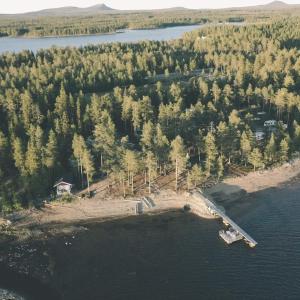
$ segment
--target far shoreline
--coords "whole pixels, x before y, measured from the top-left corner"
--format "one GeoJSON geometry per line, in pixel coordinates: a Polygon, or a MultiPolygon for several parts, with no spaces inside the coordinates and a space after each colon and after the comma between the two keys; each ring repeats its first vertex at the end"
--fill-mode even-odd
{"type": "MultiPolygon", "coordinates": [[[[171,26],[161,27],[156,27],[150,28],[152,27],[144,28],[127,28],[119,29],[115,31],[99,33],[89,34],[84,34],[64,35],[56,35],[36,36],[25,36],[27,35],[19,36],[13,36],[9,35],[5,36],[1,36],[0,39],[3,38],[23,39],[28,40],[44,39],[57,38],[57,39],[62,38],[72,38],[81,37],[98,36],[115,35],[125,33],[128,31],[132,31],[153,30],[162,30],[166,29],[179,27],[200,26],[206,25],[206,24],[207,23],[197,23],[195,24],[183,24],[171,26]]],[[[207,25],[212,25],[211,23],[207,25]]]]}
{"type": "Polygon", "coordinates": [[[251,24],[252,23],[246,22],[220,22],[222,23],[214,22],[207,22],[205,23],[183,24],[163,26],[164,27],[156,27],[134,28],[122,28],[115,31],[99,33],[89,34],[91,33],[84,34],[80,34],[60,35],[56,35],[34,36],[25,36],[27,35],[19,36],[11,36],[13,35],[0,36],[0,42],[2,38],[20,39],[29,40],[31,40],[57,38],[57,39],[62,38],[72,38],[81,37],[98,36],[115,35],[119,34],[126,33],[126,31],[132,31],[155,30],[161,30],[179,27],[205,26],[231,25],[237,25],[239,26],[251,24]]]}

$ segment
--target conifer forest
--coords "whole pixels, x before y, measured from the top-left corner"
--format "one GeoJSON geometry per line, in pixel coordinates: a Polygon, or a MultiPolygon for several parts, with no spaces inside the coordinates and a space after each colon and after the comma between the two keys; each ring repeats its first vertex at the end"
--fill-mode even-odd
{"type": "MultiPolygon", "coordinates": [[[[61,177],[69,179],[78,191],[103,178],[110,178],[114,184],[124,188],[124,194],[134,193],[134,177],[142,174],[151,189],[151,183],[159,176],[174,172],[174,189],[180,189],[179,178],[183,176],[189,188],[199,186],[210,179],[221,180],[232,165],[247,171],[262,169],[285,163],[300,152],[300,18],[294,17],[274,17],[259,23],[251,22],[242,25],[214,24],[186,34],[180,39],[169,41],[148,41],[136,43],[119,43],[87,46],[79,48],[51,48],[34,53],[30,51],[1,54],[0,60],[0,211],[7,212],[24,207],[37,206],[53,192],[53,185],[61,177]]],[[[206,22],[203,16],[192,16],[186,21],[177,16],[176,23],[193,23],[206,22]]],[[[116,21],[102,32],[124,28],[124,24],[116,16],[116,21]]],[[[2,35],[16,35],[16,27],[5,28],[1,25],[2,35]]],[[[102,29],[93,30],[89,27],[79,26],[85,33],[99,33],[102,29]]],[[[59,34],[71,34],[76,27],[66,31],[58,28],[59,34]]],[[[41,35],[53,35],[53,28],[45,31],[41,35]]],[[[175,19],[161,22],[173,23],[175,19]]]]}

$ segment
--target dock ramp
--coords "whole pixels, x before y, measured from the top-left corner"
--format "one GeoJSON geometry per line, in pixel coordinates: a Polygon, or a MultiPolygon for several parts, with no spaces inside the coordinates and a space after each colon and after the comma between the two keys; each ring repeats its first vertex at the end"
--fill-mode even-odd
{"type": "Polygon", "coordinates": [[[225,212],[221,209],[214,203],[203,195],[203,194],[199,192],[195,192],[193,193],[194,197],[198,198],[205,202],[207,206],[209,211],[214,215],[219,217],[222,218],[224,224],[229,225],[239,234],[240,234],[249,246],[253,248],[257,245],[257,242],[239,226],[229,217],[227,216],[225,212]]]}

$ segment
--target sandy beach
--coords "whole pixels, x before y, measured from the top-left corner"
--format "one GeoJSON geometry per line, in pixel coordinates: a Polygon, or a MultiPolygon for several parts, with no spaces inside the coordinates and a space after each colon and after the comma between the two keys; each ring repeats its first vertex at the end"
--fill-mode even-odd
{"type": "Polygon", "coordinates": [[[261,171],[253,172],[250,173],[245,176],[243,176],[232,178],[228,178],[223,181],[210,189],[206,192],[211,195],[217,193],[221,193],[227,195],[227,196],[232,194],[239,193],[243,191],[248,193],[252,193],[260,191],[268,188],[277,187],[284,183],[285,183],[296,177],[300,174],[300,158],[273,169],[261,171]]]}
{"type": "MultiPolygon", "coordinates": [[[[119,218],[136,215],[136,204],[142,199],[138,197],[125,199],[121,198],[117,199],[106,199],[100,194],[90,199],[77,199],[71,203],[61,203],[57,202],[47,205],[40,209],[25,210],[14,214],[9,217],[15,228],[31,227],[41,225],[68,224],[97,219],[101,219],[103,220],[119,218]]],[[[204,203],[193,198],[190,194],[185,192],[181,193],[176,193],[170,190],[165,190],[157,194],[150,195],[150,197],[156,206],[149,208],[144,205],[144,213],[152,214],[163,213],[168,211],[184,209],[182,208],[186,205],[191,206],[191,211],[201,217],[209,219],[213,218],[207,209],[204,203]]]]}

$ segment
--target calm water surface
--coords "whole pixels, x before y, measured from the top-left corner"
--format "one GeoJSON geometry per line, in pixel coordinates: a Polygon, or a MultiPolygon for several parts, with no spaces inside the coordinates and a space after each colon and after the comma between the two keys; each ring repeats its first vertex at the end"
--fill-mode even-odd
{"type": "Polygon", "coordinates": [[[181,299],[299,299],[300,295],[300,183],[297,181],[279,188],[266,190],[236,201],[223,201],[222,203],[230,216],[258,241],[258,246],[252,250],[241,241],[228,247],[218,236],[218,231],[224,226],[217,220],[204,220],[188,214],[180,213],[167,214],[162,216],[131,218],[125,220],[89,225],[89,230],[76,236],[71,247],[65,247],[65,238],[62,237],[48,242],[48,251],[56,262],[56,266],[51,284],[59,291],[63,299],[71,300],[104,299],[131,299],[156,300],[181,299]]]}
{"type": "Polygon", "coordinates": [[[160,40],[158,41],[175,39],[181,37],[185,33],[201,27],[202,25],[193,25],[189,26],[185,26],[171,27],[162,29],[140,30],[127,30],[121,33],[102,35],[74,36],[66,37],[33,38],[18,38],[8,37],[0,38],[0,54],[9,51],[18,52],[24,50],[31,50],[35,52],[40,49],[45,48],[49,48],[53,46],[63,47],[70,46],[79,47],[91,44],[97,44],[115,42],[137,42],[143,40],[160,40]]]}

